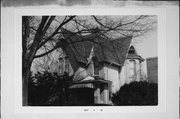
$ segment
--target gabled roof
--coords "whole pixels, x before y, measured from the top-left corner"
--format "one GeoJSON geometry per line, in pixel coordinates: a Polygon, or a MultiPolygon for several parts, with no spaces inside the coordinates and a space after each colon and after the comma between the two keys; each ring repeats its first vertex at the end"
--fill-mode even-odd
{"type": "Polygon", "coordinates": [[[131,45],[128,52],[127,59],[139,59],[140,61],[144,61],[144,59],[139,55],[137,53],[133,45],[131,45]]]}
{"type": "MultiPolygon", "coordinates": [[[[71,48],[71,50],[75,56],[75,57],[78,62],[87,63],[87,59],[90,53],[92,46],[94,46],[94,53],[97,58],[98,61],[101,62],[107,62],[112,63],[116,65],[122,66],[123,65],[126,58],[131,41],[132,37],[131,36],[122,38],[113,39],[109,39],[103,36],[97,34],[93,34],[84,36],[77,35],[72,33],[69,31],[67,31],[63,30],[64,39],[65,39],[68,44],[66,44],[70,47],[65,47],[65,49],[67,48],[71,48]]],[[[71,53],[70,50],[67,50],[67,55],[71,53]]]]}

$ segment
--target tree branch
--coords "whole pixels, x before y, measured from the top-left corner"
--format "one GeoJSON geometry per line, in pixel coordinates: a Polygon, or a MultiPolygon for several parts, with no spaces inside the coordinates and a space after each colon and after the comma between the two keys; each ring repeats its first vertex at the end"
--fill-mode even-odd
{"type": "Polygon", "coordinates": [[[50,50],[46,52],[39,55],[35,55],[34,58],[37,58],[42,57],[46,55],[47,55],[52,52],[56,49],[60,47],[55,47],[50,50]]]}
{"type": "Polygon", "coordinates": [[[142,18],[147,17],[143,15],[142,15],[140,16],[136,19],[130,22],[119,25],[122,26],[128,25],[134,23],[142,18]]]}
{"type": "Polygon", "coordinates": [[[55,36],[62,27],[64,25],[73,19],[75,16],[70,16],[70,18],[60,24],[56,30],[46,39],[45,38],[44,42],[41,43],[38,48],[42,47],[45,43],[54,37],[54,34],[55,36]]]}
{"type": "Polygon", "coordinates": [[[43,31],[42,36],[44,36],[44,35],[52,22],[54,20],[55,16],[51,16],[44,28],[43,31]]]}
{"type": "Polygon", "coordinates": [[[111,28],[107,26],[106,26],[99,21],[98,20],[93,14],[93,17],[97,23],[105,28],[111,29],[113,28],[111,28]]]}

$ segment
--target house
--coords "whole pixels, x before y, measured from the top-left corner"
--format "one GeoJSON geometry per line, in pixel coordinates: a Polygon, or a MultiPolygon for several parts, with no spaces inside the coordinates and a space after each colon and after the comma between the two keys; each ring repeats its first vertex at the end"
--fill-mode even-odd
{"type": "Polygon", "coordinates": [[[147,76],[148,82],[153,83],[158,83],[158,58],[156,57],[151,57],[146,59],[147,67],[147,76]]]}
{"type": "Polygon", "coordinates": [[[65,30],[64,32],[63,30],[64,38],[63,42],[64,44],[62,48],[64,52],[65,56],[60,58],[64,63],[64,67],[71,67],[70,71],[77,72],[74,74],[82,74],[78,78],[74,78],[74,83],[70,87],[72,91],[71,99],[73,103],[78,105],[109,104],[111,103],[111,95],[120,89],[125,83],[129,83],[132,81],[141,81],[141,63],[145,60],[140,56],[138,55],[134,47],[131,43],[132,38],[131,36],[122,38],[113,39],[109,39],[96,33],[88,35],[82,36],[77,35],[65,30]],[[88,58],[91,57],[91,61],[92,62],[88,63],[88,58]],[[90,56],[93,51],[93,57],[90,56]]]}

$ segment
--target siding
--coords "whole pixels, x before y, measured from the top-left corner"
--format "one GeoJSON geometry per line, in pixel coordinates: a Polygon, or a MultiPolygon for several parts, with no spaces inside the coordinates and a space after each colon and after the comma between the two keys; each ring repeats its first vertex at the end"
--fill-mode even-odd
{"type": "Polygon", "coordinates": [[[135,61],[135,77],[131,78],[133,77],[130,77],[129,68],[129,59],[126,59],[123,67],[122,68],[122,69],[120,73],[120,87],[124,85],[126,82],[128,84],[133,81],[140,81],[141,79],[140,80],[142,72],[141,63],[138,61],[140,60],[134,59],[135,61]]]}
{"type": "Polygon", "coordinates": [[[148,81],[151,83],[158,83],[158,58],[156,57],[152,58],[148,58],[146,59],[147,65],[147,69],[148,81]]]}
{"type": "Polygon", "coordinates": [[[127,67],[128,69],[127,65],[127,61],[126,60],[124,66],[123,66],[121,71],[120,74],[120,87],[124,85],[126,83],[128,83],[128,77],[127,74],[128,76],[128,72],[127,69],[128,71],[127,67]]]}
{"type": "Polygon", "coordinates": [[[112,81],[112,93],[114,93],[119,90],[120,86],[120,81],[119,68],[117,67],[112,66],[107,64],[105,64],[103,69],[104,73],[105,77],[104,75],[106,81],[107,80],[112,81]]]}

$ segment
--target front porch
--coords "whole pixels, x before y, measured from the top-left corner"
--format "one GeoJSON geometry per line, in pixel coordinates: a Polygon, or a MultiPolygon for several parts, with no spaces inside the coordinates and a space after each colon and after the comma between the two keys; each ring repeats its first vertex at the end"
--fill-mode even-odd
{"type": "Polygon", "coordinates": [[[104,105],[111,105],[111,81],[104,80],[101,78],[97,76],[98,77],[94,77],[94,80],[88,80],[76,82],[72,82],[74,83],[69,87],[70,89],[70,105],[83,106],[87,106],[104,105]]]}

